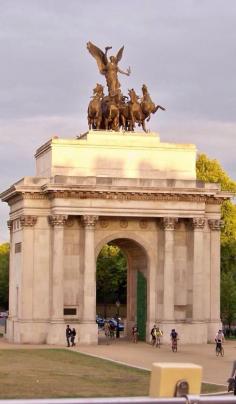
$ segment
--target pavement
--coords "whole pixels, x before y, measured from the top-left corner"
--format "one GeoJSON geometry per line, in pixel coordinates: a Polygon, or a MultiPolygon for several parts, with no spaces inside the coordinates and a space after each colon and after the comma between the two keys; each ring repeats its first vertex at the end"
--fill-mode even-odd
{"type": "Polygon", "coordinates": [[[160,349],[153,347],[149,344],[142,342],[135,344],[122,338],[114,340],[108,345],[103,337],[100,337],[98,346],[76,346],[72,348],[67,348],[64,346],[32,345],[10,344],[4,338],[0,338],[0,350],[5,349],[48,349],[59,348],[72,349],[79,352],[114,361],[132,366],[151,370],[152,362],[181,362],[198,364],[203,367],[203,381],[206,382],[226,385],[228,377],[230,376],[233,362],[236,358],[236,341],[225,341],[224,348],[225,353],[224,357],[215,357],[215,344],[189,344],[183,345],[179,344],[177,353],[172,353],[170,345],[161,345],[160,349]]]}

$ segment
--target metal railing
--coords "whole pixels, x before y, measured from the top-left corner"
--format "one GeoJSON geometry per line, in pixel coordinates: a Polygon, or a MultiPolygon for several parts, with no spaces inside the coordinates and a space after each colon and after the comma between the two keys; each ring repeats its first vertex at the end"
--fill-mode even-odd
{"type": "Polygon", "coordinates": [[[13,399],[7,400],[0,400],[0,404],[199,404],[236,404],[236,395],[227,395],[205,396],[204,395],[200,396],[186,395],[185,397],[163,398],[136,397],[131,397],[125,398],[121,397],[103,398],[89,398],[67,399],[21,399],[17,400],[13,399]]]}

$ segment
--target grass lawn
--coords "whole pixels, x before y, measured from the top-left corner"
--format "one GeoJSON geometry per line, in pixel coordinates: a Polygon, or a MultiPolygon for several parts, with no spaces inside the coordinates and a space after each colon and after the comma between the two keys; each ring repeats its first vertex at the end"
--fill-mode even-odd
{"type": "MultiPolygon", "coordinates": [[[[97,397],[126,396],[148,396],[150,372],[128,367],[74,352],[61,349],[15,349],[13,350],[0,350],[0,399],[13,398],[30,398],[97,397]]],[[[210,385],[205,385],[204,389],[217,391],[222,390],[222,387],[210,385]]]]}

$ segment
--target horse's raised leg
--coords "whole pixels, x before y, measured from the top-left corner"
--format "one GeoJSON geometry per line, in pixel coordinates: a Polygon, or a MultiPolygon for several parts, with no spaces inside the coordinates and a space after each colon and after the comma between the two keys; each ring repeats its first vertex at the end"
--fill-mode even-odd
{"type": "Polygon", "coordinates": [[[146,132],[147,133],[146,125],[145,124],[145,120],[143,120],[142,123],[142,127],[145,133],[146,132]]]}

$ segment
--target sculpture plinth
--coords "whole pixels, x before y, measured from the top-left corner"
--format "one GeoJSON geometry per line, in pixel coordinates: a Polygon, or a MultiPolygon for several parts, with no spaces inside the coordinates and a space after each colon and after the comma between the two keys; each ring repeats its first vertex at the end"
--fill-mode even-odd
{"type": "Polygon", "coordinates": [[[164,179],[169,178],[183,180],[196,180],[196,174],[195,166],[196,156],[196,146],[189,144],[183,144],[161,143],[158,133],[129,132],[91,131],[77,139],[52,139],[36,151],[36,175],[41,176],[66,175],[67,176],[101,176],[123,178],[143,178],[164,179]]]}

